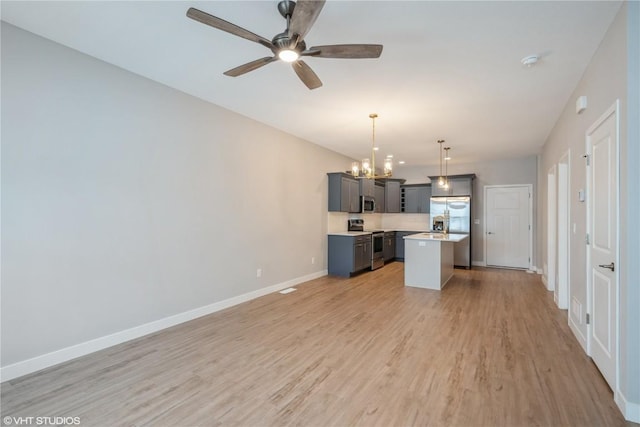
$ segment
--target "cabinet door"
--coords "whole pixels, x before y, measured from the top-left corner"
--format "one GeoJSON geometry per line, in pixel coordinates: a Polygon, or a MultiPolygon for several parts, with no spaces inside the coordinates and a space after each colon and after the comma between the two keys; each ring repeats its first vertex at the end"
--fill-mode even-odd
{"type": "Polygon", "coordinates": [[[422,188],[422,191],[420,195],[420,203],[419,210],[420,208],[420,213],[430,213],[430,200],[432,191],[431,188],[433,188],[429,185],[422,188]]]}
{"type": "Polygon", "coordinates": [[[360,198],[359,194],[360,190],[358,180],[349,180],[349,188],[348,192],[349,196],[348,212],[355,213],[360,212],[360,198]]]}
{"type": "Polygon", "coordinates": [[[383,257],[385,261],[389,261],[395,257],[395,235],[394,233],[389,235],[385,235],[384,242],[383,253],[383,257]]]}
{"type": "Polygon", "coordinates": [[[362,267],[362,269],[366,269],[371,267],[372,248],[372,244],[371,240],[364,242],[364,247],[363,251],[364,257],[362,267]]]}
{"type": "Polygon", "coordinates": [[[351,271],[355,272],[361,270],[362,268],[364,256],[364,243],[357,243],[353,246],[354,250],[354,263],[353,270],[351,271]]]}
{"type": "Polygon", "coordinates": [[[374,179],[361,179],[359,180],[360,184],[360,196],[376,197],[375,196],[375,191],[374,189],[375,183],[374,179]]]}
{"type": "Polygon", "coordinates": [[[398,182],[390,181],[385,183],[385,211],[388,213],[397,213],[401,212],[401,198],[400,183],[398,182]]]}
{"type": "Polygon", "coordinates": [[[451,183],[454,179],[449,179],[450,186],[449,190],[439,186],[437,182],[433,182],[431,189],[432,189],[432,196],[437,197],[447,196],[451,195],[451,183]]]}
{"type": "Polygon", "coordinates": [[[432,186],[432,195],[437,197],[442,196],[468,196],[472,195],[472,178],[448,178],[449,185],[449,189],[445,189],[439,186],[435,181],[432,186]]]}
{"type": "Polygon", "coordinates": [[[341,196],[340,211],[345,212],[352,212],[351,208],[350,189],[351,184],[353,180],[346,178],[342,178],[341,183],[341,196]]]}
{"type": "Polygon", "coordinates": [[[375,191],[375,212],[378,213],[384,213],[385,211],[385,187],[383,186],[375,185],[374,189],[375,191]]]}
{"type": "Polygon", "coordinates": [[[419,189],[416,187],[406,187],[402,189],[402,202],[403,206],[402,208],[402,212],[409,213],[419,213],[419,189]]]}
{"type": "Polygon", "coordinates": [[[452,196],[470,196],[472,193],[472,180],[469,178],[458,178],[450,181],[450,192],[452,196]]]}
{"type": "Polygon", "coordinates": [[[404,241],[403,237],[408,234],[404,233],[398,233],[397,231],[396,235],[396,239],[395,257],[397,258],[404,259],[404,241]]]}
{"type": "Polygon", "coordinates": [[[431,185],[421,185],[419,186],[408,186],[402,187],[402,212],[407,213],[429,213],[430,205],[431,189],[431,185]]]}

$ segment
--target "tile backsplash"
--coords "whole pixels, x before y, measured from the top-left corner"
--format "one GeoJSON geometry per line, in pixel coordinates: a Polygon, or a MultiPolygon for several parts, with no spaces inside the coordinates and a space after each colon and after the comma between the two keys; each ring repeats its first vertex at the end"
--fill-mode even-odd
{"type": "Polygon", "coordinates": [[[352,214],[340,212],[328,212],[328,224],[327,229],[328,233],[343,232],[347,231],[347,219],[358,218],[364,219],[365,223],[365,229],[381,229],[396,230],[419,231],[426,231],[430,229],[430,218],[429,214],[393,214],[389,213],[385,214],[352,214]]]}
{"type": "Polygon", "coordinates": [[[382,215],[382,220],[380,228],[384,229],[414,231],[426,231],[430,230],[430,214],[420,214],[398,213],[396,214],[388,213],[382,215]]]}

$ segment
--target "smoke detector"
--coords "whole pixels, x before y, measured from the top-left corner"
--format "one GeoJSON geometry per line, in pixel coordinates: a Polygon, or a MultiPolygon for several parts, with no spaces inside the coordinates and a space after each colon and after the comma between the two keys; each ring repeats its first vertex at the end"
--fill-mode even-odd
{"type": "Polygon", "coordinates": [[[521,59],[521,62],[524,66],[529,67],[533,66],[534,65],[538,62],[539,58],[537,55],[530,55],[521,59]]]}

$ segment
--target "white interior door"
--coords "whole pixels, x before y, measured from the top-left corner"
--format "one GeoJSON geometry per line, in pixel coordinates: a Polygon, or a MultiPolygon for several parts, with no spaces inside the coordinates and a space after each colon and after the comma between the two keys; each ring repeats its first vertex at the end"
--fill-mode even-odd
{"type": "Polygon", "coordinates": [[[613,390],[616,390],[617,336],[617,264],[617,247],[618,243],[617,232],[618,205],[617,192],[618,181],[617,152],[617,109],[614,105],[587,133],[587,148],[590,164],[588,168],[589,186],[589,217],[588,226],[590,243],[588,249],[589,259],[588,270],[591,305],[591,322],[589,336],[590,355],[613,390]]]}
{"type": "Polygon", "coordinates": [[[485,233],[486,265],[493,266],[515,268],[530,268],[530,186],[497,186],[485,187],[485,196],[486,222],[485,233]]]}

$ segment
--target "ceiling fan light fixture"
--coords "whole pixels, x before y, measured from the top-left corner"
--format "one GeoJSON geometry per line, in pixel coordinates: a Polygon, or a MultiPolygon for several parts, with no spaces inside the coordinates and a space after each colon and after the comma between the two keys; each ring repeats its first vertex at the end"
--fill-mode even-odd
{"type": "Polygon", "coordinates": [[[278,52],[278,58],[285,62],[291,63],[297,60],[300,56],[298,52],[294,50],[290,49],[283,49],[278,52]]]}

